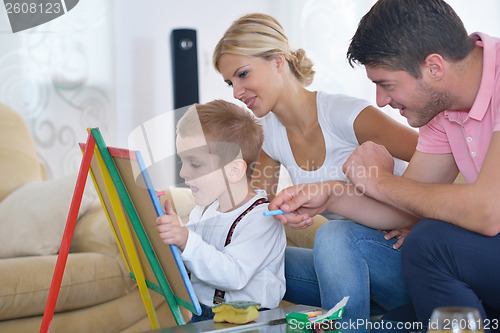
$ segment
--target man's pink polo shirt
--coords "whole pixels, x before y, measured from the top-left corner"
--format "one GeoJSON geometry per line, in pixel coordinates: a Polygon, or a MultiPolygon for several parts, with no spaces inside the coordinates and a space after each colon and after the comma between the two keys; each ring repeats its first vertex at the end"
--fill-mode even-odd
{"type": "Polygon", "coordinates": [[[419,130],[420,135],[418,141],[417,150],[424,153],[437,154],[445,154],[452,153],[459,169],[468,183],[473,183],[477,178],[488,149],[491,138],[494,131],[500,131],[500,39],[492,37],[482,33],[474,33],[470,36],[477,40],[476,44],[483,47],[484,51],[483,73],[479,92],[470,111],[443,111],[419,130]]]}

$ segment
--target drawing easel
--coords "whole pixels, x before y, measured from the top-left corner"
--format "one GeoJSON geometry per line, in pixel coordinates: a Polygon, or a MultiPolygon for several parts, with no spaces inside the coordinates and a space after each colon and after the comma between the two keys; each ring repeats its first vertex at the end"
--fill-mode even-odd
{"type": "Polygon", "coordinates": [[[98,129],[90,129],[86,144],[80,144],[83,156],[59,254],[40,331],[44,333],[49,331],[66,262],[87,176],[89,171],[117,242],[131,276],[137,284],[153,330],[159,328],[159,322],[149,294],[150,289],[164,296],[175,320],[178,325],[185,323],[179,306],[197,314],[201,314],[201,308],[191,284],[177,247],[173,245],[167,246],[161,240],[156,229],[156,217],[164,214],[160,202],[152,185],[140,152],[122,149],[107,147],[98,129]]]}

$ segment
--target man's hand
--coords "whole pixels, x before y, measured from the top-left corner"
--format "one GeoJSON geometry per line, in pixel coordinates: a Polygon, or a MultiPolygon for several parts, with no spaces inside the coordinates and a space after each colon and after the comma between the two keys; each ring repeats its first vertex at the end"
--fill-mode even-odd
{"type": "Polygon", "coordinates": [[[343,171],[350,180],[357,190],[369,196],[376,198],[377,185],[377,181],[384,176],[393,175],[394,163],[393,158],[384,146],[378,145],[371,141],[367,141],[356,148],[343,165],[343,171]]]}
{"type": "Polygon", "coordinates": [[[157,225],[157,229],[162,240],[165,244],[170,245],[175,245],[182,251],[184,250],[187,240],[189,232],[187,228],[182,226],[179,216],[175,214],[171,202],[167,199],[165,202],[165,215],[158,217],[156,221],[157,225]]]}
{"type": "Polygon", "coordinates": [[[328,200],[330,199],[331,187],[331,182],[323,182],[319,183],[303,184],[290,187],[283,190],[273,199],[269,205],[269,210],[281,209],[286,212],[290,212],[291,214],[276,215],[274,218],[294,229],[304,229],[312,224],[312,217],[327,210],[328,200]]]}

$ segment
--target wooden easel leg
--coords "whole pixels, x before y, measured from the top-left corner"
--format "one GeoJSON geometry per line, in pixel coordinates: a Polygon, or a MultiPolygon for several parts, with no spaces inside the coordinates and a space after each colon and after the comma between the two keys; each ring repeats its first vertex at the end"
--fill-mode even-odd
{"type": "Polygon", "coordinates": [[[44,333],[49,332],[53,317],[58,296],[67,260],[72,239],[83,195],[93,153],[95,144],[93,136],[89,134],[87,139],[86,150],[83,155],[82,161],[78,175],[76,184],[61,244],[47,301],[40,329],[40,333],[44,333]]]}

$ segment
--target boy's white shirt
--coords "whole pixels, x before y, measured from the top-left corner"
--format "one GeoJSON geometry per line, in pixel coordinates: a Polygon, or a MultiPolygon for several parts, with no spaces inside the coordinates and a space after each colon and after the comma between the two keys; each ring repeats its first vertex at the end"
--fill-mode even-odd
{"type": "Polygon", "coordinates": [[[192,210],[188,224],[189,234],[185,248],[181,255],[187,268],[191,271],[191,280],[199,302],[212,307],[214,293],[216,288],[225,292],[225,301],[254,301],[260,303],[262,308],[277,308],[285,292],[284,261],[284,256],[286,244],[286,237],[283,225],[272,217],[264,217],[262,213],[268,210],[268,204],[261,204],[255,207],[240,220],[235,229],[230,244],[224,248],[225,242],[229,229],[237,217],[258,199],[267,197],[265,191],[257,191],[257,195],[236,210],[225,213],[218,212],[218,201],[205,208],[198,205],[192,210]]]}

